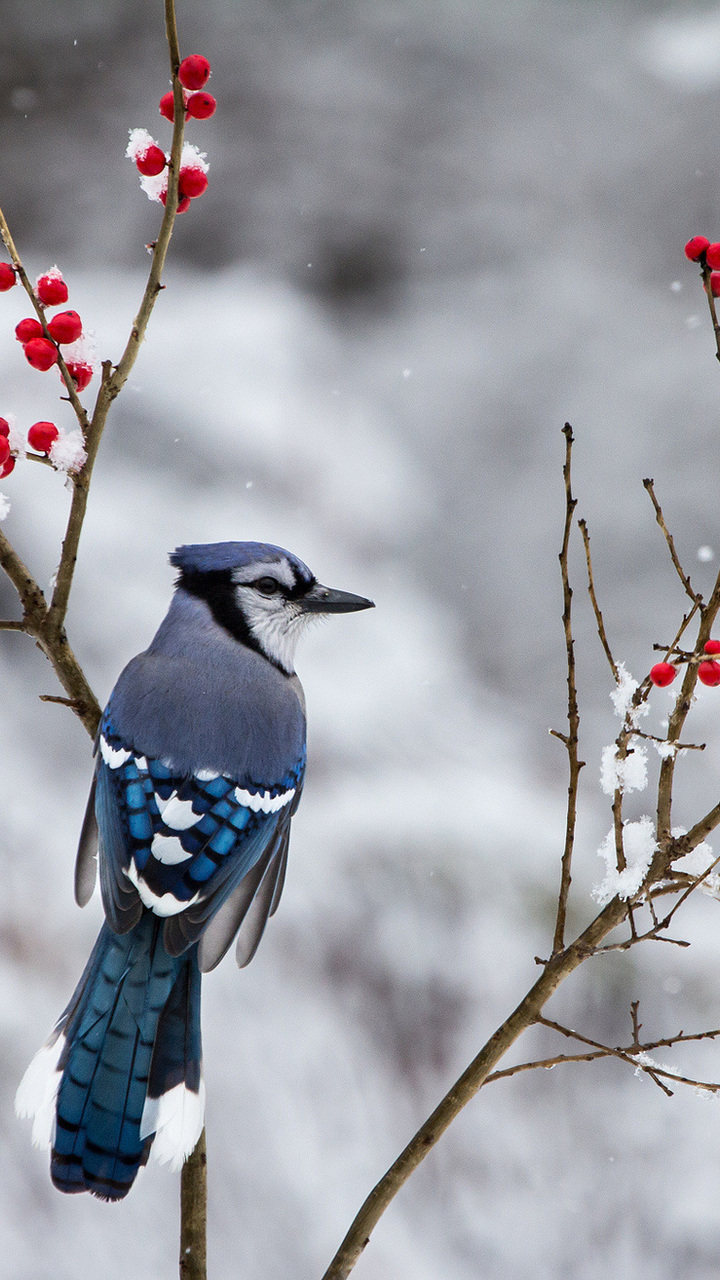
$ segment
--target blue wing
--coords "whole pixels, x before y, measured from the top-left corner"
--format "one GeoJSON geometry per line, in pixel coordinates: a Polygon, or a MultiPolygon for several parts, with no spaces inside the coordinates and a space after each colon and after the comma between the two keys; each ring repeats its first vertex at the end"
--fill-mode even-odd
{"type": "MultiPolygon", "coordinates": [[[[255,951],[267,919],[277,908],[284,878],[290,822],[299,801],[304,772],[304,756],[287,775],[270,786],[200,770],[190,776],[178,775],[167,762],[148,758],[123,743],[106,720],[99,741],[100,751],[94,789],[94,808],[99,838],[100,881],[105,912],[111,930],[122,935],[135,925],[146,908],[164,919],[164,943],[169,955],[179,955],[199,940],[199,965],[204,972],[216,965],[245,921],[238,943],[238,964],[247,963],[255,951]]],[[[93,825],[91,815],[85,822],[78,856],[76,891],[79,901],[87,901],[92,884],[93,825]]]]}

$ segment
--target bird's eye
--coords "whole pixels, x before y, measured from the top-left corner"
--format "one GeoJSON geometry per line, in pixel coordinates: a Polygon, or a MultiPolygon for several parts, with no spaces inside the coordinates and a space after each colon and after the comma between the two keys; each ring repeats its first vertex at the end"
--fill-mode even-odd
{"type": "Polygon", "coordinates": [[[279,591],[279,584],[277,580],[272,577],[268,576],[259,579],[253,584],[260,593],[266,596],[271,596],[275,594],[279,591]]]}

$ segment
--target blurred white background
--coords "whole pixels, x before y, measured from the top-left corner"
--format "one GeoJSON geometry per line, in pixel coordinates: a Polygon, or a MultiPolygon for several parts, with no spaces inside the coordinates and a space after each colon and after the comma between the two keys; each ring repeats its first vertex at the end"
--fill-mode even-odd
{"type": "MultiPolygon", "coordinates": [[[[687,569],[706,591],[719,564],[697,559],[701,545],[717,551],[720,380],[703,292],[681,249],[691,233],[720,237],[720,8],[683,5],[416,0],[181,0],[181,49],[210,57],[218,115],[187,132],[211,160],[209,191],[177,224],[166,283],[133,376],[112,414],[95,477],[69,621],[70,638],[101,701],[126,661],[150,641],[172,591],[167,552],[180,542],[267,538],[301,555],[324,582],[374,597],[378,609],[314,631],[298,658],[309,706],[310,761],[283,903],[251,968],[240,974],[229,959],[204,983],[212,1280],[313,1280],[321,1275],[364,1196],[457,1075],[538,974],[533,957],[549,953],[564,827],[565,755],[547,727],[563,728],[565,681],[558,556],[563,516],[561,424],[576,428],[575,489],[593,538],[597,584],[615,654],[640,678],[653,661],[652,642],[672,638],[684,603],[641,480],[652,475],[687,569]]],[[[671,1099],[621,1065],[599,1064],[540,1073],[489,1086],[462,1115],[389,1210],[357,1267],[358,1280],[539,1280],[716,1276],[720,1251],[720,1112],[717,1103],[681,1090],[671,1099]]],[[[51,670],[25,637],[5,635],[1,645],[2,804],[0,1249],[8,1278],[151,1280],[176,1274],[178,1178],[151,1164],[123,1205],[59,1196],[11,1105],[17,1080],[69,997],[100,923],[98,901],[81,914],[72,901],[72,863],[91,770],[89,739],[67,712],[36,699],[58,691],[51,670]]],[[[159,216],[123,153],[131,126],[170,139],[156,103],[168,85],[160,3],[143,0],[38,0],[4,8],[0,61],[3,207],[32,276],[58,261],[101,357],[119,358],[137,305],[159,216]]],[[[701,898],[678,930],[692,948],[654,946],[586,964],[547,1011],[592,1035],[628,1042],[630,1000],[638,999],[647,1036],[720,1025],[720,908],[701,898]]],[[[600,748],[617,733],[576,543],[573,555],[585,769],[571,927],[588,921],[610,809],[598,786],[600,748]]],[[[54,572],[68,499],[59,477],[27,462],[0,486],[13,505],[4,528],[44,585],[54,572]]],[[[0,297],[0,414],[73,425],[55,378],[28,370],[12,331],[27,309],[18,289],[0,297]]],[[[690,733],[709,747],[681,762],[676,822],[688,825],[718,798],[720,694],[702,691],[690,733]]],[[[667,1059],[718,1080],[720,1053],[712,1044],[667,1059]]],[[[517,1059],[548,1051],[552,1040],[536,1034],[517,1047],[517,1059]]],[[[0,616],[15,616],[13,592],[0,582],[0,616]]],[[[650,794],[630,798],[629,817],[652,810],[650,794]]],[[[671,702],[657,690],[652,723],[659,726],[671,702]]]]}

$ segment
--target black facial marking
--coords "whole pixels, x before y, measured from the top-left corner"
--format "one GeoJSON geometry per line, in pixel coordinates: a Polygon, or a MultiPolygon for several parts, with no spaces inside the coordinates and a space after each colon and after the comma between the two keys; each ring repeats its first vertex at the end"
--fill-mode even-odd
{"type": "Polygon", "coordinates": [[[230,569],[206,572],[181,571],[176,584],[191,595],[203,600],[207,603],[216,622],[222,627],[237,641],[257,651],[262,652],[256,640],[253,636],[237,603],[230,569]]]}

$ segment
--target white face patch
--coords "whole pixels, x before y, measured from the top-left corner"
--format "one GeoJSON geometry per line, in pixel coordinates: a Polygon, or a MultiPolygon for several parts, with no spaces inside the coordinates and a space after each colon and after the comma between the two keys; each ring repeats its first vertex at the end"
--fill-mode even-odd
{"type": "Polygon", "coordinates": [[[193,855],[185,850],[177,836],[167,836],[160,834],[155,834],[152,841],[151,852],[154,858],[165,865],[176,865],[190,859],[193,855]]]}
{"type": "Polygon", "coordinates": [[[194,1092],[181,1082],[157,1098],[146,1097],[141,1120],[140,1138],[144,1139],[154,1133],[155,1137],[152,1149],[152,1156],[158,1163],[169,1163],[172,1171],[176,1173],[195,1148],[203,1128],[205,1107],[205,1085],[201,1078],[198,1093],[194,1092]]]}
{"type": "Polygon", "coordinates": [[[251,587],[237,586],[236,593],[238,604],[253,637],[263,652],[288,674],[294,673],[294,662],[298,641],[308,626],[318,615],[304,613],[296,602],[287,600],[279,594],[266,598],[251,587]]]}
{"type": "Polygon", "coordinates": [[[114,769],[118,768],[130,759],[132,752],[123,748],[113,749],[107,742],[105,738],[101,734],[100,741],[100,750],[102,758],[109,768],[114,769]]]}
{"type": "Polygon", "coordinates": [[[250,808],[254,812],[262,812],[267,814],[277,812],[288,804],[295,794],[295,787],[273,798],[269,792],[261,792],[253,794],[241,788],[235,787],[233,794],[238,803],[244,807],[250,808]]]}
{"type": "MultiPolygon", "coordinates": [[[[199,890],[189,901],[180,901],[169,892],[159,896],[152,892],[141,877],[132,858],[125,873],[136,888],[143,904],[159,917],[164,918],[178,914],[197,902],[199,898],[199,890]]],[[[165,837],[169,840],[176,840],[175,837],[165,837]]]]}
{"type": "Polygon", "coordinates": [[[298,575],[288,560],[281,556],[234,569],[232,574],[237,604],[255,641],[263,653],[280,667],[287,674],[293,674],[296,648],[300,637],[312,618],[305,613],[297,601],[287,599],[281,591],[267,596],[251,585],[264,577],[274,579],[290,592],[298,585],[298,575]]]}

